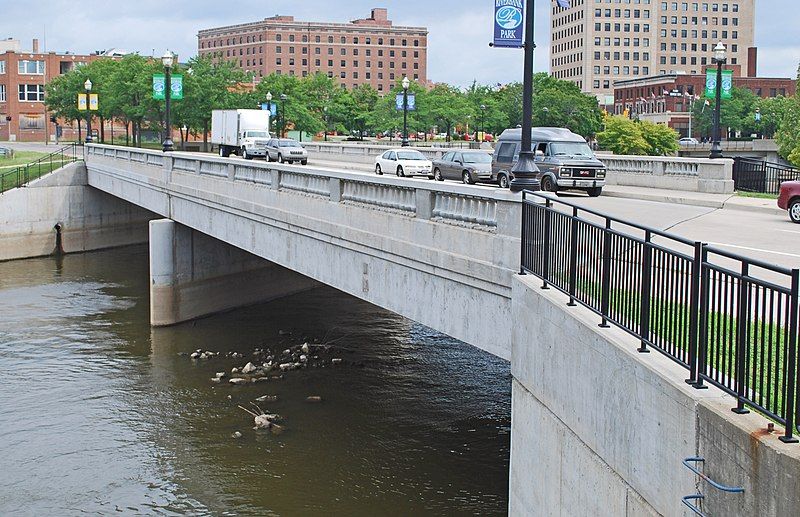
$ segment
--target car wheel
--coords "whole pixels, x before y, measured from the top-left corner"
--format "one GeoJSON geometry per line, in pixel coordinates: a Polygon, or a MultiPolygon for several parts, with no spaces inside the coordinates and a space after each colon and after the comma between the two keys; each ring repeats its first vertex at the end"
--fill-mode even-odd
{"type": "Polygon", "coordinates": [[[376,164],[375,171],[377,175],[382,175],[383,173],[380,164],[376,164]]]}
{"type": "Polygon", "coordinates": [[[278,162],[280,163],[284,163],[284,162],[282,154],[279,153],[277,159],[278,162]]]}
{"type": "Polygon", "coordinates": [[[472,184],[474,183],[468,171],[463,171],[462,176],[462,182],[465,184],[472,184]]]}
{"type": "Polygon", "coordinates": [[[505,189],[509,188],[509,182],[508,177],[504,174],[500,174],[498,177],[498,184],[500,188],[505,189]]]}
{"type": "Polygon", "coordinates": [[[553,181],[549,176],[543,176],[541,179],[541,190],[547,192],[555,192],[557,189],[557,187],[553,181]]]}
{"type": "Polygon", "coordinates": [[[587,190],[588,195],[591,197],[598,197],[600,196],[602,191],[602,187],[595,187],[587,190]]]}
{"type": "Polygon", "coordinates": [[[399,177],[403,177],[405,176],[404,171],[402,166],[398,166],[396,171],[396,175],[399,177]]]}
{"type": "Polygon", "coordinates": [[[434,171],[434,179],[437,181],[444,181],[444,179],[441,172],[439,168],[435,168],[434,171]]]}
{"type": "Polygon", "coordinates": [[[791,202],[788,211],[791,220],[795,223],[800,223],[800,199],[796,199],[791,202]]]}

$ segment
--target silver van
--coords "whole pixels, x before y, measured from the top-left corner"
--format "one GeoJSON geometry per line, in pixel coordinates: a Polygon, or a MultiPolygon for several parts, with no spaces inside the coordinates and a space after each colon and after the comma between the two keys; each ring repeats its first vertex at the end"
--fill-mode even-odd
{"type": "MultiPolygon", "coordinates": [[[[564,128],[532,128],[532,148],[535,153],[535,160],[540,172],[539,180],[543,191],[556,192],[560,190],[583,190],[593,197],[599,196],[605,183],[606,169],[603,163],[597,159],[584,138],[564,128]]],[[[498,139],[493,157],[492,169],[499,185],[505,189],[513,178],[511,171],[518,158],[521,146],[521,129],[506,129],[498,139]]]]}

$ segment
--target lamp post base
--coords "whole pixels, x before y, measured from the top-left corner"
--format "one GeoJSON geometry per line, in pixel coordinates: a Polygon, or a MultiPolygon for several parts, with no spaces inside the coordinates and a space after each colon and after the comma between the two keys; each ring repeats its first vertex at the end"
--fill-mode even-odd
{"type": "Polygon", "coordinates": [[[410,144],[408,139],[407,138],[403,138],[401,144],[402,147],[408,147],[410,144]]]}
{"type": "Polygon", "coordinates": [[[172,140],[168,138],[163,143],[163,152],[169,152],[174,151],[174,145],[172,140]]]}
{"type": "Polygon", "coordinates": [[[510,183],[509,187],[512,192],[521,192],[522,190],[537,191],[541,190],[541,185],[539,177],[539,169],[535,162],[535,155],[530,151],[520,153],[518,160],[511,172],[515,178],[510,183]]]}
{"type": "Polygon", "coordinates": [[[712,145],[711,151],[709,157],[712,159],[718,159],[723,158],[722,148],[720,143],[717,142],[712,145]]]}

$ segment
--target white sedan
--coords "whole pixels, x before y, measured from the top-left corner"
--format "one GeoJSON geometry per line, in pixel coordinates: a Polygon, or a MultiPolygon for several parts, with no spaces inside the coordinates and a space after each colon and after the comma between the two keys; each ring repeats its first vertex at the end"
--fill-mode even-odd
{"type": "Polygon", "coordinates": [[[416,150],[405,148],[400,148],[396,149],[391,149],[386,151],[375,159],[375,171],[378,175],[394,173],[399,177],[408,176],[422,175],[432,179],[432,162],[428,159],[420,152],[416,150]]]}

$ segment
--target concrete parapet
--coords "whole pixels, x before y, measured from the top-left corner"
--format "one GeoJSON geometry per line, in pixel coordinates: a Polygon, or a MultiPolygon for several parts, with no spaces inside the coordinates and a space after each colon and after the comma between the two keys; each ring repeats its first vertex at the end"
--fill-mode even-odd
{"type": "Polygon", "coordinates": [[[734,192],[733,173],[733,160],[726,159],[714,160],[703,158],[685,158],[663,157],[610,155],[598,155],[607,168],[607,182],[611,185],[646,187],[707,193],[729,194],[734,192]]]}
{"type": "Polygon", "coordinates": [[[512,364],[513,386],[510,509],[512,515],[687,515],[681,497],[701,492],[706,498],[702,503],[706,515],[796,515],[800,504],[800,446],[780,443],[777,432],[766,432],[767,419],[754,415],[739,416],[731,412],[735,399],[714,388],[698,391],[684,382],[688,372],[659,353],[638,354],[638,342],[618,328],[599,329],[599,318],[587,309],[566,307],[567,297],[554,289],[541,290],[541,281],[532,276],[517,276],[514,280],[512,302],[512,364]],[[745,487],[744,495],[718,492],[683,466],[682,459],[695,456],[704,457],[704,472],[720,484],[745,487]]]}
{"type": "Polygon", "coordinates": [[[317,282],[167,219],[150,221],[150,302],[151,324],[155,326],[166,326],[194,319],[214,313],[286,296],[319,286],[317,282]]]}

